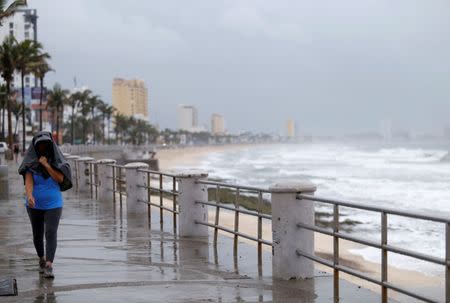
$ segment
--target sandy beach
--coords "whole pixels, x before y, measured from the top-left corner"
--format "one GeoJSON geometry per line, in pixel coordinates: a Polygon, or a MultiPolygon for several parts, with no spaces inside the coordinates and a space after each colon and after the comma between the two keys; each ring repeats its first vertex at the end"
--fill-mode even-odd
{"type": "MultiPolygon", "coordinates": [[[[181,166],[195,168],[208,153],[223,152],[250,147],[256,148],[264,146],[238,145],[221,145],[215,146],[189,147],[177,149],[162,149],[157,151],[157,156],[160,162],[160,167],[162,171],[172,171],[181,166]]],[[[389,281],[407,289],[414,291],[419,291],[425,295],[431,295],[435,296],[438,291],[444,289],[443,285],[444,281],[443,277],[426,275],[417,271],[411,271],[390,266],[388,273],[389,281]]],[[[368,274],[377,279],[381,276],[381,269],[379,264],[365,260],[359,255],[349,252],[353,249],[365,247],[358,244],[344,240],[340,240],[340,258],[341,264],[368,274]]],[[[316,233],[315,236],[315,246],[316,254],[326,258],[332,256],[332,238],[328,236],[316,233]]],[[[240,231],[249,235],[256,236],[256,218],[240,214],[240,231]]],[[[374,291],[379,292],[381,287],[360,279],[341,273],[341,278],[345,279],[351,282],[374,291]]],[[[230,211],[221,210],[220,217],[220,224],[233,229],[234,219],[234,214],[230,211]]],[[[263,238],[271,241],[271,223],[264,219],[263,230],[263,238]]],[[[405,297],[391,290],[390,295],[392,298],[404,301],[405,297]]],[[[215,211],[211,207],[209,215],[210,222],[214,222],[214,217],[215,211]]],[[[332,271],[327,267],[317,264],[316,268],[329,272],[332,271]]],[[[254,242],[243,239],[240,241],[256,245],[254,242]]],[[[270,251],[270,247],[264,245],[264,249],[270,251]]],[[[410,298],[406,301],[412,302],[410,298]]],[[[223,233],[225,236],[230,234],[223,233]]]]}
{"type": "MultiPolygon", "coordinates": [[[[228,145],[217,145],[195,146],[191,146],[180,148],[176,148],[160,149],[156,150],[159,163],[160,170],[164,171],[168,171],[173,170],[180,166],[196,168],[197,164],[202,161],[202,158],[211,153],[228,151],[248,148],[256,146],[248,144],[230,144],[228,145]]],[[[256,145],[262,147],[264,145],[256,145]]]]}

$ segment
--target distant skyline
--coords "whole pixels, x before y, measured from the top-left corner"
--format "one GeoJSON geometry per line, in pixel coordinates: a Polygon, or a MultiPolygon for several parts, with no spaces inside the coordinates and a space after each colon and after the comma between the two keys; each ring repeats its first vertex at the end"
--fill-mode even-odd
{"type": "Polygon", "coordinates": [[[78,86],[87,85],[107,102],[111,102],[111,80],[116,77],[144,79],[151,93],[151,122],[161,126],[177,129],[177,104],[191,104],[198,108],[199,125],[208,125],[212,113],[218,112],[227,117],[227,129],[231,132],[243,130],[283,133],[288,117],[296,121],[299,134],[334,135],[379,130],[380,121],[392,120],[392,127],[414,131],[440,131],[450,124],[450,0],[397,0],[362,1],[354,0],[330,1],[283,0],[277,1],[233,0],[224,2],[203,0],[183,1],[121,1],[109,0],[87,1],[29,0],[29,7],[38,9],[39,39],[53,56],[52,63],[55,70],[47,79],[48,87],[56,81],[69,88],[73,87],[73,77],[77,76],[78,86]]]}

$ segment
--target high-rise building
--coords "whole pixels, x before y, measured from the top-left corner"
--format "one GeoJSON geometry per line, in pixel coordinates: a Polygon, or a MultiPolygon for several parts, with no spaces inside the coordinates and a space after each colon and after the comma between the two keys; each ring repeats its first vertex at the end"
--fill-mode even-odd
{"type": "Polygon", "coordinates": [[[144,81],[136,79],[131,80],[127,80],[120,78],[116,78],[113,80],[112,93],[112,105],[116,108],[118,112],[124,115],[129,117],[133,117],[141,119],[148,119],[149,116],[148,111],[148,91],[145,85],[144,81]]]}
{"type": "Polygon", "coordinates": [[[287,122],[287,137],[290,138],[295,138],[296,134],[296,128],[295,121],[294,121],[291,119],[290,118],[287,122]]]}
{"type": "Polygon", "coordinates": [[[179,105],[178,108],[178,128],[181,130],[190,131],[190,132],[194,131],[199,128],[198,127],[198,112],[196,108],[196,107],[189,105],[179,105]]]}
{"type": "MultiPolygon", "coordinates": [[[[19,9],[12,15],[2,21],[2,26],[0,26],[0,43],[2,43],[7,36],[12,36],[19,42],[26,40],[32,40],[37,41],[37,20],[38,18],[36,9],[19,9]]],[[[38,80],[31,74],[25,76],[24,83],[25,88],[37,87],[38,86],[36,82],[38,80]]],[[[12,84],[16,89],[21,87],[21,78],[20,73],[16,72],[14,76],[14,80],[12,84]]],[[[29,90],[31,96],[31,90],[27,88],[27,94],[29,90]]]]}
{"type": "Polygon", "coordinates": [[[225,124],[223,116],[222,116],[218,114],[213,114],[211,120],[211,133],[214,135],[221,135],[225,134],[225,124]]]}

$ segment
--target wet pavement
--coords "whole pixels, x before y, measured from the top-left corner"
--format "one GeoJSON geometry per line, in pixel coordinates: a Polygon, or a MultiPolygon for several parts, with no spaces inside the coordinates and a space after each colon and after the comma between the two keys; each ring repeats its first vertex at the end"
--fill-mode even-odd
{"type": "MultiPolygon", "coordinates": [[[[212,244],[212,236],[207,239],[180,238],[173,233],[172,217],[168,215],[162,225],[159,221],[159,212],[153,211],[151,227],[147,222],[127,221],[125,205],[121,208],[119,203],[103,203],[90,199],[88,195],[79,195],[71,190],[65,194],[65,205],[58,236],[59,240],[54,267],[56,279],[52,280],[42,279],[37,270],[37,259],[33,245],[30,225],[22,200],[23,184],[14,167],[10,167],[10,196],[8,200],[0,200],[0,277],[14,277],[18,280],[19,297],[0,297],[0,302],[56,302],[60,303],[81,302],[281,302],[333,302],[333,280],[330,274],[317,271],[314,279],[299,281],[274,281],[271,277],[271,253],[264,252],[262,266],[258,266],[257,248],[246,243],[239,243],[237,254],[233,254],[233,239],[220,235],[216,246],[212,244]]],[[[341,302],[380,302],[379,295],[341,280],[341,302]]]]}

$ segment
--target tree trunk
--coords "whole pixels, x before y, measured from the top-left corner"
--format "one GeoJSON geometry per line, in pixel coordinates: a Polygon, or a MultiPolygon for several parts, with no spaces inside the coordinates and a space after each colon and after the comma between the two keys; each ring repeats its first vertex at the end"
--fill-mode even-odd
{"type": "Polygon", "coordinates": [[[93,143],[95,146],[96,142],[96,137],[95,128],[94,113],[94,108],[91,109],[92,125],[93,139],[93,143]]]}
{"type": "MultiPolygon", "coordinates": [[[[13,143],[12,124],[12,115],[11,110],[10,91],[10,80],[8,80],[9,81],[6,81],[7,88],[6,89],[7,97],[7,101],[8,121],[8,143],[10,151],[14,150],[13,149],[13,143]]],[[[12,160],[12,157],[11,157],[13,154],[11,151],[9,159],[12,160]]]]}
{"type": "Polygon", "coordinates": [[[103,112],[102,119],[102,124],[101,122],[102,128],[102,143],[105,144],[106,142],[106,138],[105,123],[106,116],[103,112]]]}
{"type": "Polygon", "coordinates": [[[14,138],[17,135],[18,131],[18,126],[20,117],[20,113],[16,114],[18,115],[14,115],[16,120],[15,126],[13,134],[14,138]]]}
{"type": "Polygon", "coordinates": [[[74,116],[75,102],[73,102],[72,104],[72,108],[71,125],[71,144],[74,145],[74,116]]]}
{"type": "Polygon", "coordinates": [[[82,119],[85,120],[82,127],[83,133],[82,143],[85,144],[86,144],[86,127],[87,121],[86,119],[82,119]]]}
{"type": "Polygon", "coordinates": [[[39,116],[39,129],[41,132],[43,128],[42,125],[43,125],[42,120],[42,115],[43,115],[42,111],[43,101],[43,85],[44,79],[42,76],[40,79],[40,99],[39,116]]]}
{"type": "Polygon", "coordinates": [[[5,99],[5,103],[3,103],[2,110],[2,131],[1,129],[2,136],[2,140],[5,140],[5,117],[6,111],[5,111],[7,99],[5,99]]]}
{"type": "Polygon", "coordinates": [[[110,140],[111,142],[110,137],[110,124],[111,118],[109,114],[108,117],[108,125],[107,129],[108,141],[109,146],[111,144],[110,140]]]}
{"type": "Polygon", "coordinates": [[[22,151],[25,151],[26,149],[26,129],[25,110],[25,95],[24,97],[25,92],[24,83],[24,74],[22,71],[21,76],[21,81],[22,89],[21,87],[22,97],[22,128],[23,126],[22,135],[22,151]]]}
{"type": "Polygon", "coordinates": [[[116,140],[116,144],[119,144],[118,135],[119,132],[118,131],[116,126],[115,134],[116,140]]]}
{"type": "Polygon", "coordinates": [[[57,106],[56,111],[56,144],[59,145],[59,109],[57,106]]]}

